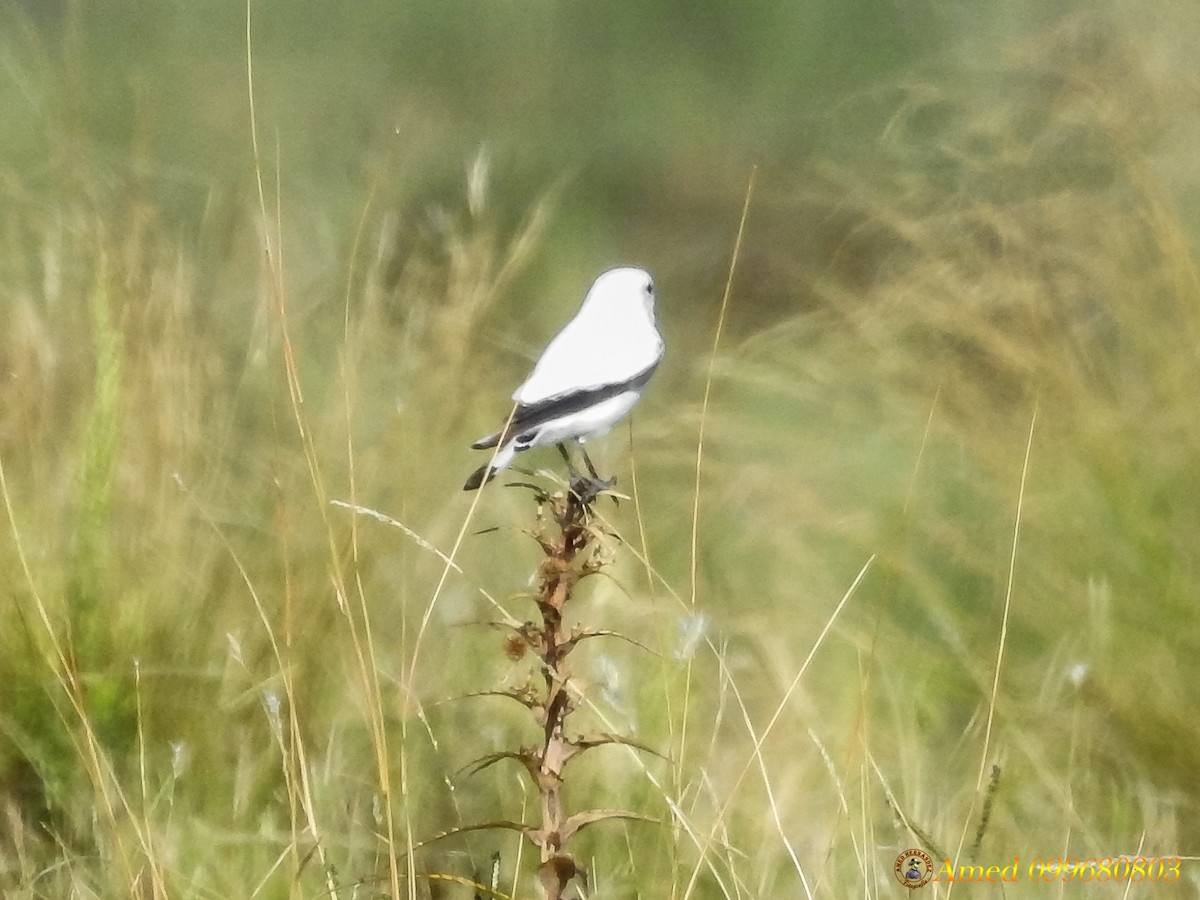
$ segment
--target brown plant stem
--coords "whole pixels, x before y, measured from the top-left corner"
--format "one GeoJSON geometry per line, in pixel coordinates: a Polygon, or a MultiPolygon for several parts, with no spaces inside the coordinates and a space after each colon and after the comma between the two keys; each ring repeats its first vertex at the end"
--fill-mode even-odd
{"type": "Polygon", "coordinates": [[[528,630],[528,644],[540,660],[545,693],[543,699],[544,719],[541,746],[535,750],[529,766],[541,798],[541,821],[533,836],[540,849],[539,879],[547,900],[559,900],[571,879],[581,872],[576,862],[564,848],[571,831],[562,798],[564,764],[580,749],[564,735],[565,719],[576,707],[569,691],[570,676],[567,659],[576,642],[564,625],[563,611],[579,581],[603,565],[588,549],[592,537],[589,506],[572,491],[543,498],[555,527],[550,534],[542,533],[537,536],[545,554],[539,570],[539,583],[535,599],[542,621],[528,630]]]}
{"type": "Polygon", "coordinates": [[[566,848],[573,836],[582,829],[606,820],[656,821],[623,809],[585,809],[568,814],[563,800],[564,770],[569,761],[595,747],[617,743],[655,754],[654,750],[629,737],[603,732],[568,737],[565,731],[566,718],[576,709],[578,691],[572,687],[567,658],[583,638],[618,635],[614,632],[565,625],[564,610],[580,580],[600,571],[609,561],[605,533],[591,514],[591,503],[606,489],[607,483],[573,479],[570,491],[548,494],[532,484],[519,485],[533,489],[538,503],[538,526],[533,535],[543,550],[534,597],[540,622],[492,622],[507,629],[505,653],[514,661],[529,652],[539,660],[540,683],[479,692],[467,696],[506,696],[527,707],[542,731],[536,745],[487,754],[466,767],[475,774],[505,759],[521,762],[539,795],[541,815],[538,824],[500,820],[465,826],[439,835],[436,839],[482,829],[505,829],[519,832],[540,850],[538,877],[545,900],[562,900],[573,878],[586,884],[586,873],[566,848]]]}

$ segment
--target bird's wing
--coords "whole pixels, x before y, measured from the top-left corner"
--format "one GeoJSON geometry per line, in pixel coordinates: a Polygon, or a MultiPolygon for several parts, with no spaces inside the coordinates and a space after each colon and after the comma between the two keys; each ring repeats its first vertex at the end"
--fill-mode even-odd
{"type": "Polygon", "coordinates": [[[513,394],[513,399],[523,406],[534,406],[544,401],[627,382],[654,367],[662,357],[663,344],[651,320],[590,314],[582,309],[548,345],[528,378],[513,394]]]}
{"type": "Polygon", "coordinates": [[[581,389],[554,397],[529,405],[519,405],[506,428],[471,444],[472,449],[487,449],[506,443],[514,437],[535,430],[545,423],[579,412],[629,391],[640,390],[647,384],[658,364],[657,360],[646,369],[628,380],[598,387],[581,389]]]}

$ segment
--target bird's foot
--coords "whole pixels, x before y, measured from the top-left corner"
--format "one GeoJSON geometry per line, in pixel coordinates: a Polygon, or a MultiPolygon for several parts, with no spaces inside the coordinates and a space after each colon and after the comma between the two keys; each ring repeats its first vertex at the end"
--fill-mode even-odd
{"type": "Polygon", "coordinates": [[[599,495],[615,486],[616,482],[616,476],[604,479],[586,476],[573,472],[569,481],[569,490],[583,506],[589,506],[596,500],[599,495]]]}

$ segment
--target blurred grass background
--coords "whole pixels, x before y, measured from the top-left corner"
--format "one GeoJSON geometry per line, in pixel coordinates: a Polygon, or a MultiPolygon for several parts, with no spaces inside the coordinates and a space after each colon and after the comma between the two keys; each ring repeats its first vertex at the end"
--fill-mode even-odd
{"type": "MultiPolygon", "coordinates": [[[[499,851],[506,893],[533,897],[528,854],[511,835],[478,833],[413,849],[443,829],[529,814],[536,801],[511,769],[463,778],[469,760],[532,738],[501,700],[442,701],[522,677],[495,633],[462,625],[490,616],[484,589],[518,614],[536,554],[529,501],[500,488],[484,492],[467,536],[441,593],[442,560],[402,531],[328,505],[333,498],[377,508],[449,553],[473,500],[457,489],[477,460],[464,447],[502,416],[508,392],[602,267],[632,262],[655,273],[668,355],[629,432],[621,428],[600,451],[638,501],[604,512],[629,542],[582,602],[586,622],[636,635],[662,656],[612,643],[579,651],[596,708],[578,715],[664,750],[666,762],[602,749],[570,773],[571,803],[632,808],[664,824],[601,824],[578,838],[593,897],[899,896],[890,866],[910,845],[969,855],[993,764],[1001,770],[977,859],[1006,865],[1013,856],[1200,855],[1200,562],[1200,288],[1197,271],[1200,12],[1184,2],[945,5],[809,2],[700,10],[686,3],[255,4],[250,11],[258,158],[252,148],[244,6],[26,1],[0,9],[0,449],[7,514],[0,554],[0,890],[15,897],[471,897],[464,885],[499,851]],[[753,164],[759,173],[707,413],[695,557],[690,543],[700,402],[741,203],[753,164]],[[837,604],[870,558],[874,562],[840,613],[837,604]]],[[[1198,863],[1186,860],[1180,885],[1134,886],[1130,895],[1196,896],[1198,863]]],[[[1053,886],[1016,884],[1004,896],[1044,895],[1053,886]]]]}

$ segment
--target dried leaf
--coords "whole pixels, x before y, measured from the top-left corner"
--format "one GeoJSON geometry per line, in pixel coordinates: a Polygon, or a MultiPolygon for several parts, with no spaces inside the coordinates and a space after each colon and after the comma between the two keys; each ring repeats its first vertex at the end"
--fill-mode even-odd
{"type": "Polygon", "coordinates": [[[505,759],[512,759],[521,763],[535,780],[541,767],[540,754],[532,748],[523,748],[517,751],[502,751],[486,755],[468,763],[459,770],[461,772],[466,771],[470,775],[476,774],[505,759]]]}
{"type": "Polygon", "coordinates": [[[576,833],[583,828],[604,820],[617,819],[639,821],[656,824],[661,824],[659,820],[633,812],[622,810],[586,810],[574,814],[568,817],[559,832],[560,841],[565,844],[576,833]]]}
{"type": "Polygon", "coordinates": [[[563,645],[572,647],[576,644],[587,639],[595,637],[614,637],[629,643],[655,656],[662,657],[659,653],[637,640],[614,630],[601,629],[574,628],[571,636],[563,645]]]}
{"type": "Polygon", "coordinates": [[[539,830],[528,824],[504,820],[496,820],[488,822],[459,827],[438,834],[426,840],[413,845],[414,850],[422,848],[439,841],[466,833],[483,830],[508,830],[518,832],[537,843],[535,836],[539,830]]]}
{"type": "Polygon", "coordinates": [[[602,732],[586,735],[581,735],[568,741],[581,753],[592,748],[608,744],[614,744],[632,747],[662,759],[667,759],[668,757],[651,747],[633,738],[611,733],[602,732]]]}

